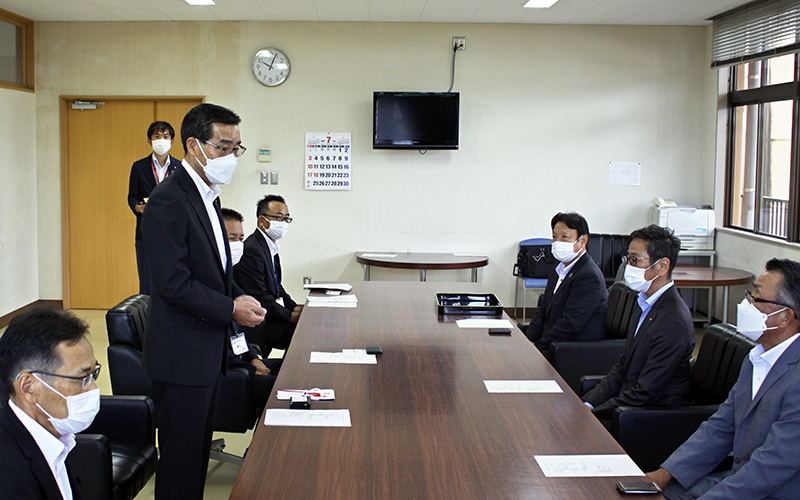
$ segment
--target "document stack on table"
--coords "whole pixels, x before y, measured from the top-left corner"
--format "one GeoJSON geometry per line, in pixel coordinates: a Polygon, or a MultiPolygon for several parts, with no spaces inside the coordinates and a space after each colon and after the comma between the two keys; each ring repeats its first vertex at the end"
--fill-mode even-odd
{"type": "Polygon", "coordinates": [[[327,284],[305,284],[304,288],[314,292],[320,292],[323,294],[312,294],[307,297],[308,303],[308,307],[324,307],[347,308],[357,308],[357,297],[353,294],[342,294],[352,290],[352,285],[345,283],[329,283],[327,284]]]}

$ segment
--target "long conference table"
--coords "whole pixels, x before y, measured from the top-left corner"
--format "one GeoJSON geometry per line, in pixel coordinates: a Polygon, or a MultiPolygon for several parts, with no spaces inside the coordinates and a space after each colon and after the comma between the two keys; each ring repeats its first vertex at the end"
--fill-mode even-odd
{"type": "Polygon", "coordinates": [[[350,409],[351,428],[286,427],[266,426],[259,419],[252,442],[234,486],[230,499],[553,499],[621,499],[614,485],[621,477],[547,478],[534,459],[534,455],[617,454],[625,453],[533,345],[515,326],[511,335],[489,335],[487,329],[458,329],[453,316],[438,314],[435,293],[487,293],[478,283],[360,282],[352,285],[358,300],[358,308],[305,308],[269,401],[267,408],[288,408],[288,402],[276,400],[276,389],[335,389],[336,401],[311,403],[311,409],[350,409]],[[309,364],[310,352],[372,347],[383,348],[376,365],[309,364]],[[488,394],[483,380],[556,380],[564,392],[560,394],[488,394]]]}

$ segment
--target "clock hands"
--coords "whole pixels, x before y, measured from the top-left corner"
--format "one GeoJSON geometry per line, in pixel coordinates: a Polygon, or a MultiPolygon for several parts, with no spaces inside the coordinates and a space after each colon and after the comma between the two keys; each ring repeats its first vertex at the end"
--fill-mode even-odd
{"type": "Polygon", "coordinates": [[[268,64],[270,72],[271,71],[276,58],[277,58],[277,53],[276,53],[273,58],[273,59],[269,65],[268,64]]]}

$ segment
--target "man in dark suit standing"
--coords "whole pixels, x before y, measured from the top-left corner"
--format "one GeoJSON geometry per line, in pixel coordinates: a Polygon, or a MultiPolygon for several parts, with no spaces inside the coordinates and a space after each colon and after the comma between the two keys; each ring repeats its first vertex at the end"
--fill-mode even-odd
{"type": "Polygon", "coordinates": [[[128,203],[136,218],[135,244],[137,263],[140,285],[140,294],[150,294],[149,279],[149,273],[141,228],[142,215],[150,194],[156,185],[163,181],[165,177],[171,173],[180,162],[168,153],[174,140],[174,129],[168,122],[156,121],[150,125],[147,132],[148,142],[154,150],[152,154],[133,163],[130,175],[128,198],[128,203]]]}
{"type": "Polygon", "coordinates": [[[77,499],[82,498],[78,483],[65,462],[68,455],[75,445],[75,434],[88,428],[100,408],[100,396],[95,381],[101,367],[96,362],[91,344],[86,338],[87,324],[63,310],[35,309],[14,317],[0,341],[0,372],[4,391],[10,398],[1,405],[0,418],[0,498],[7,499],[46,500],[77,499]]]}
{"type": "Polygon", "coordinates": [[[666,499],[782,499],[797,498],[800,490],[800,455],[797,451],[797,444],[800,439],[800,344],[797,340],[800,329],[800,262],[786,259],[771,259],[766,266],[766,271],[754,282],[753,289],[738,306],[737,325],[739,332],[759,343],[744,361],[737,382],[724,403],[688,440],[665,461],[661,469],[647,475],[662,488],[666,499]],[[733,454],[732,470],[713,472],[723,459],[733,454]]]}
{"type": "Polygon", "coordinates": [[[652,225],[632,232],[625,271],[625,281],[628,287],[639,292],[638,304],[631,316],[624,350],[611,370],[594,389],[584,395],[583,400],[601,420],[607,423],[613,410],[619,406],[672,406],[687,403],[690,387],[690,360],[695,344],[694,329],[689,309],[678,293],[671,278],[680,248],[680,240],[667,228],[652,225]]]}
{"type": "Polygon", "coordinates": [[[233,321],[241,325],[254,326],[262,322],[265,312],[255,299],[246,295],[233,283],[231,257],[219,206],[220,184],[229,184],[237,164],[237,157],[244,153],[239,130],[240,119],[233,111],[206,102],[190,110],[183,120],[181,133],[185,154],[182,164],[152,192],[144,214],[143,227],[146,248],[151,270],[151,292],[143,358],[144,365],[153,382],[153,393],[158,415],[160,457],[156,474],[156,499],[202,499],[208,462],[220,376],[227,368],[226,344],[236,353],[241,352],[238,337],[234,335],[233,321]]]}
{"type": "Polygon", "coordinates": [[[240,261],[234,268],[234,279],[239,286],[258,301],[268,312],[262,325],[245,331],[249,338],[263,347],[262,354],[266,356],[272,348],[285,350],[289,346],[303,307],[294,302],[282,285],[282,274],[279,253],[280,247],[278,240],[285,235],[292,220],[283,197],[270,194],[261,199],[257,205],[257,230],[244,241],[244,252],[240,261]]]}
{"type": "Polygon", "coordinates": [[[580,214],[571,212],[557,214],[551,219],[552,239],[552,253],[560,263],[550,275],[541,303],[525,331],[526,335],[546,357],[551,343],[558,341],[584,341],[601,340],[605,338],[608,293],[602,273],[586,251],[589,234],[588,223],[580,214]]]}

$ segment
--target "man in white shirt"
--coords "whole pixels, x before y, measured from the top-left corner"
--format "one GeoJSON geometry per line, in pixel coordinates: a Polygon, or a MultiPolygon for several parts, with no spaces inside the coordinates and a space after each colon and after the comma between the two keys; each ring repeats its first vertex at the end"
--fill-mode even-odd
{"type": "Polygon", "coordinates": [[[665,461],[661,469],[647,475],[663,489],[666,499],[782,499],[797,498],[800,491],[800,454],[796,451],[800,437],[800,342],[796,342],[800,328],[800,262],[786,259],[771,259],[766,266],[766,271],[755,282],[752,290],[738,307],[737,330],[759,343],[744,362],[737,382],[718,411],[699,427],[697,431],[665,461]],[[733,469],[723,472],[713,472],[723,459],[733,453],[733,469]]]}
{"type": "Polygon", "coordinates": [[[83,431],[90,425],[99,409],[100,397],[95,381],[100,369],[86,335],[87,327],[84,322],[64,311],[45,309],[35,309],[14,317],[0,341],[0,369],[4,390],[9,396],[0,413],[0,498],[19,499],[55,499],[76,500],[82,498],[75,478],[65,463],[68,454],[75,447],[75,433],[83,431]]]}

